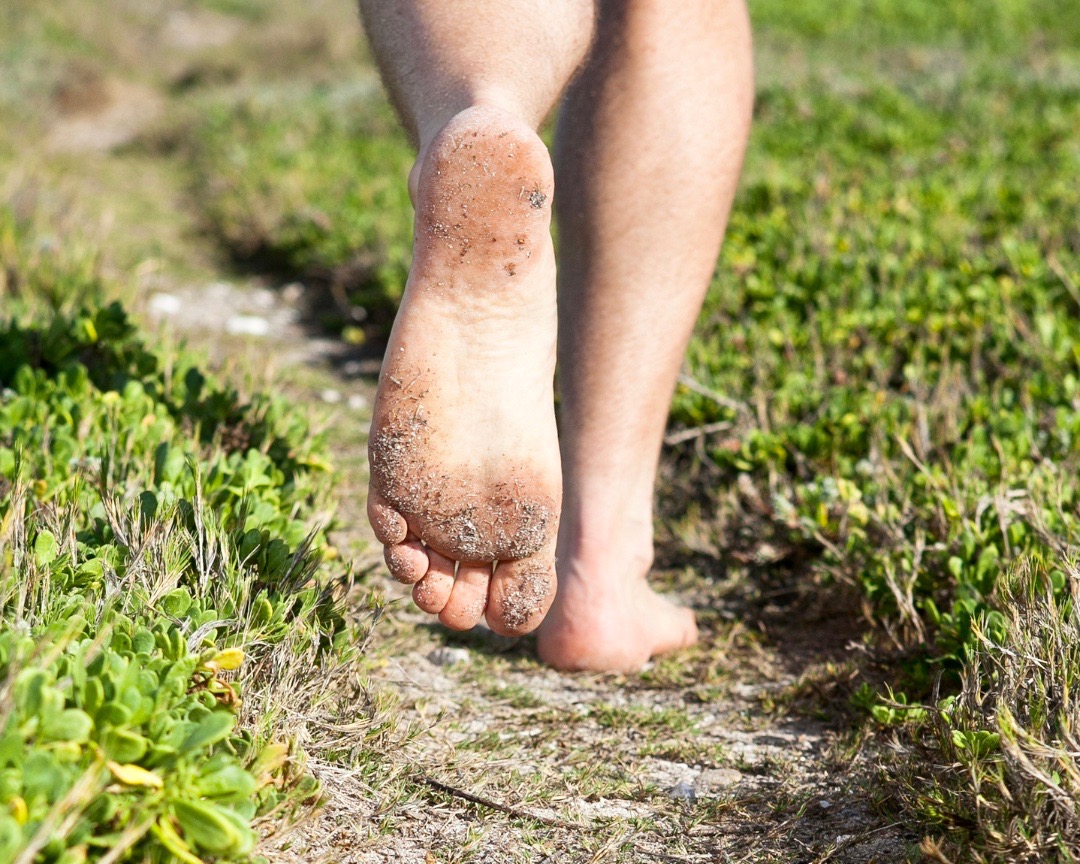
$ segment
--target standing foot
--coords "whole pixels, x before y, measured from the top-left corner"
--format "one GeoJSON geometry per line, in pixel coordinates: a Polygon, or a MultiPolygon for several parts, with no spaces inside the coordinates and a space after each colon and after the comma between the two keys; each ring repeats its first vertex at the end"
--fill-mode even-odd
{"type": "Polygon", "coordinates": [[[676,605],[657,593],[646,582],[652,561],[649,519],[636,521],[637,532],[624,532],[624,536],[612,538],[611,542],[593,545],[591,549],[576,555],[572,553],[559,557],[559,593],[538,634],[538,649],[541,661],[560,670],[636,673],[654,656],[696,644],[698,633],[692,610],[676,605]],[[640,543],[626,543],[625,533],[636,533],[640,535],[640,543]]]}

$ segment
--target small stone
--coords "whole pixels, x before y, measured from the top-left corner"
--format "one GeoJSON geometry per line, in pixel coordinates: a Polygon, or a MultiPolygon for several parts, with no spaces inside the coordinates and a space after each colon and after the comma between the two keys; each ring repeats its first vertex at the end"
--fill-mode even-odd
{"type": "Polygon", "coordinates": [[[302,297],[306,288],[301,282],[294,282],[286,285],[281,288],[281,293],[282,297],[286,303],[293,304],[297,303],[302,297]]]}
{"type": "Polygon", "coordinates": [[[273,309],[277,301],[275,294],[270,289],[264,288],[259,288],[251,291],[249,297],[252,304],[260,309],[266,310],[273,309]]]}
{"type": "Polygon", "coordinates": [[[465,664],[469,663],[470,657],[468,649],[462,647],[442,646],[435,649],[428,654],[427,658],[433,665],[440,666],[451,666],[465,664]]]}
{"type": "Polygon", "coordinates": [[[695,781],[693,786],[698,794],[705,794],[738,785],[743,779],[742,773],[737,770],[728,768],[719,768],[703,770],[695,781]]]}
{"type": "Polygon", "coordinates": [[[822,799],[818,802],[818,806],[822,809],[828,809],[832,806],[832,802],[827,799],[822,799]]]}
{"type": "Polygon", "coordinates": [[[341,401],[342,395],[337,389],[326,389],[320,392],[320,397],[322,401],[331,404],[335,404],[341,401]]]}
{"type": "Polygon", "coordinates": [[[180,298],[172,294],[162,292],[153,294],[150,298],[148,304],[148,309],[151,315],[158,317],[169,316],[174,315],[181,311],[182,306],[182,302],[180,298]]]}
{"type": "Polygon", "coordinates": [[[362,394],[353,394],[348,397],[347,404],[350,409],[356,411],[361,411],[368,407],[368,401],[362,394]]]}
{"type": "Polygon", "coordinates": [[[225,331],[232,335],[242,335],[260,337],[268,335],[270,331],[270,324],[264,317],[250,315],[234,315],[226,321],[225,331]]]}
{"type": "Polygon", "coordinates": [[[667,793],[670,798],[677,801],[684,801],[690,803],[695,803],[697,798],[696,792],[691,784],[682,782],[670,788],[667,793]]]}

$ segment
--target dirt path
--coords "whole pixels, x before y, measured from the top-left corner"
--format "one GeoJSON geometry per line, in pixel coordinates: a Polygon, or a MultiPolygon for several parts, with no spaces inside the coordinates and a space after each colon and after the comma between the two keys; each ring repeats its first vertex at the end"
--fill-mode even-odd
{"type": "MultiPolygon", "coordinates": [[[[171,315],[171,326],[208,343],[221,360],[250,368],[251,357],[277,357],[275,376],[304,407],[321,417],[343,476],[335,542],[364,575],[354,594],[357,609],[369,609],[373,595],[383,608],[355,677],[352,707],[331,729],[306,730],[312,769],[325,785],[326,806],[306,823],[271,845],[274,860],[355,862],[676,861],[888,862],[906,860],[917,839],[889,821],[875,802],[871,745],[844,728],[850,659],[859,649],[853,611],[800,592],[791,580],[765,585],[670,543],[662,551],[668,567],[657,577],[699,611],[703,626],[702,646],[630,676],[566,675],[543,668],[535,660],[529,638],[514,643],[481,630],[462,635],[446,631],[412,608],[405,590],[388,578],[364,519],[365,438],[375,362],[297,325],[301,287],[275,293],[222,280],[185,291],[183,309],[213,308],[216,316],[171,315]],[[236,336],[221,324],[237,314],[275,323],[264,336],[236,336]],[[348,739],[351,753],[341,754],[334,743],[348,739]]],[[[149,308],[168,307],[160,292],[149,308]]]]}

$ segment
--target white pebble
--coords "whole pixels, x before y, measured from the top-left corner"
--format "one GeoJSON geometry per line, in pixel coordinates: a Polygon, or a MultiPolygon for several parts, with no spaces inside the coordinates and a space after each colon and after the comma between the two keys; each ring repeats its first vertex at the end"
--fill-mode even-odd
{"type": "Polygon", "coordinates": [[[433,650],[427,655],[427,659],[433,664],[437,666],[450,666],[468,663],[470,659],[470,655],[468,649],[461,647],[442,646],[433,650]]]}
{"type": "Polygon", "coordinates": [[[337,389],[326,389],[320,392],[320,397],[325,403],[335,404],[341,401],[342,395],[337,389]]]}
{"type": "Polygon", "coordinates": [[[667,793],[670,798],[677,801],[685,801],[689,803],[694,803],[697,797],[694,789],[689,783],[681,782],[670,788],[667,793]]]}
{"type": "Polygon", "coordinates": [[[150,298],[148,304],[148,308],[151,315],[158,316],[169,316],[174,315],[181,311],[182,306],[182,302],[180,298],[172,294],[164,293],[155,293],[150,298]]]}
{"type": "Polygon", "coordinates": [[[264,317],[249,315],[236,315],[229,318],[226,323],[226,332],[232,335],[243,335],[260,337],[265,336],[270,332],[270,324],[264,317]]]}
{"type": "Polygon", "coordinates": [[[349,396],[347,403],[349,408],[352,410],[359,411],[363,410],[369,405],[367,400],[362,394],[354,394],[349,396]]]}
{"type": "Polygon", "coordinates": [[[298,282],[294,282],[286,285],[281,288],[281,295],[285,302],[292,304],[298,302],[303,296],[305,288],[303,284],[298,282]]]}

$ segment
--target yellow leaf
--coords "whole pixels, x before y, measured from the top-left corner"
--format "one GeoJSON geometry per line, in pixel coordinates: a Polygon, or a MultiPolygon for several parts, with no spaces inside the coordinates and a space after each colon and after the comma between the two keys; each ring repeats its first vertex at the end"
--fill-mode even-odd
{"type": "Polygon", "coordinates": [[[117,780],[126,785],[133,786],[146,786],[156,788],[163,788],[163,780],[157,775],[135,764],[119,764],[110,760],[107,764],[109,769],[117,780]]]}
{"type": "Polygon", "coordinates": [[[212,662],[217,669],[224,670],[234,670],[240,667],[245,657],[243,650],[239,648],[229,648],[221,651],[215,656],[212,662]]]}
{"type": "Polygon", "coordinates": [[[19,796],[15,796],[8,803],[9,810],[16,822],[20,825],[25,825],[28,820],[28,808],[23,798],[19,796]]]}

